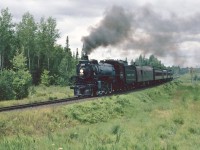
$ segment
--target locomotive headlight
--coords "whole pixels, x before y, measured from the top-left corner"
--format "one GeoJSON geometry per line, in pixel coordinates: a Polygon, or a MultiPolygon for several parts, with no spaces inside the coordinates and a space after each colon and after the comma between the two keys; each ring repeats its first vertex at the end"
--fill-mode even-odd
{"type": "Polygon", "coordinates": [[[84,75],[84,70],[82,69],[80,69],[80,75],[84,75]]]}

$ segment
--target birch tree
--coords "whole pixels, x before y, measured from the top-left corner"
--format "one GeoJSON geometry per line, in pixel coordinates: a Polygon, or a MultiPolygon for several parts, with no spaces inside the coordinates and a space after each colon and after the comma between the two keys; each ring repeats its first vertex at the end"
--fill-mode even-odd
{"type": "Polygon", "coordinates": [[[28,68],[30,72],[31,70],[31,63],[33,60],[31,61],[31,58],[33,58],[35,51],[36,40],[34,39],[36,38],[37,24],[36,24],[33,16],[28,12],[22,16],[22,20],[17,26],[17,34],[20,42],[20,46],[24,48],[24,52],[26,57],[27,57],[28,61],[28,68]]]}
{"type": "Polygon", "coordinates": [[[11,67],[9,66],[11,65],[10,61],[12,53],[12,46],[14,34],[14,24],[12,22],[12,17],[10,13],[9,12],[8,8],[1,10],[0,19],[0,65],[1,71],[5,68],[11,67]]]}

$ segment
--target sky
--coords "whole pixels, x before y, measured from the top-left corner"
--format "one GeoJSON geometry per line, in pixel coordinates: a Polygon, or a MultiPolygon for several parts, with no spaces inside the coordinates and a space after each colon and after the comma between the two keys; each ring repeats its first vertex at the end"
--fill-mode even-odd
{"type": "Polygon", "coordinates": [[[57,43],[65,46],[66,37],[68,36],[71,50],[75,52],[78,47],[79,53],[80,53],[84,44],[84,51],[88,54],[90,59],[96,59],[100,60],[105,59],[120,59],[124,60],[126,57],[129,61],[141,55],[148,57],[153,54],[167,66],[178,65],[182,67],[193,67],[200,66],[200,9],[200,1],[194,0],[113,0],[56,0],[0,0],[0,9],[8,8],[13,17],[13,22],[20,22],[24,13],[28,12],[32,14],[37,22],[39,22],[41,17],[49,18],[50,16],[56,19],[57,23],[57,29],[59,30],[60,36],[57,43]]]}

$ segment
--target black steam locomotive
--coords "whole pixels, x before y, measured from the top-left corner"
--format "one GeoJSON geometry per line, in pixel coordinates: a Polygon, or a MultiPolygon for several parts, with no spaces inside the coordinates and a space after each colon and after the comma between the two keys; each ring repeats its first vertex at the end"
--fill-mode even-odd
{"type": "Polygon", "coordinates": [[[73,77],[75,79],[74,86],[70,88],[74,88],[74,95],[77,96],[93,96],[111,93],[114,91],[117,91],[129,89],[138,87],[143,86],[151,85],[172,80],[173,78],[173,74],[171,70],[166,70],[156,69],[149,66],[144,66],[128,65],[126,61],[118,60],[103,60],[99,62],[96,60],[89,60],[87,55],[85,55],[79,62],[76,69],[77,75],[73,77]]]}

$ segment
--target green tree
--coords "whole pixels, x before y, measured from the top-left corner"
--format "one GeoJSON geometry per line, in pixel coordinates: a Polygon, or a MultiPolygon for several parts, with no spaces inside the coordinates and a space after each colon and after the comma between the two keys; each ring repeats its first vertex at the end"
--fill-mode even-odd
{"type": "Polygon", "coordinates": [[[22,71],[26,71],[27,70],[27,66],[26,61],[27,60],[25,56],[24,58],[24,51],[23,48],[21,52],[18,51],[20,50],[17,50],[16,54],[13,59],[12,62],[13,66],[13,70],[16,72],[22,70],[22,71]]]}
{"type": "Polygon", "coordinates": [[[138,59],[137,57],[135,61],[136,65],[143,66],[148,65],[148,62],[146,58],[145,57],[145,56],[140,55],[138,59]]]}
{"type": "Polygon", "coordinates": [[[32,61],[31,58],[34,58],[35,54],[36,36],[37,26],[36,22],[34,21],[34,17],[28,12],[22,16],[22,20],[17,26],[17,33],[20,45],[20,47],[23,47],[24,49],[25,56],[27,57],[28,61],[28,65],[29,71],[33,71],[31,70],[31,66],[32,66],[33,69],[33,65],[30,64],[33,63],[33,59],[32,61]]]}
{"type": "Polygon", "coordinates": [[[50,78],[49,71],[48,70],[44,70],[41,76],[41,84],[47,86],[51,85],[50,84],[51,76],[50,78]]]}
{"type": "Polygon", "coordinates": [[[60,76],[59,81],[60,79],[59,83],[63,85],[67,85],[69,82],[69,80],[73,73],[72,72],[74,71],[72,71],[74,67],[73,58],[71,54],[71,52],[67,54],[62,60],[59,66],[59,74],[60,76]]]}
{"type": "Polygon", "coordinates": [[[58,69],[56,69],[55,70],[55,65],[57,65],[56,67],[58,68],[59,64],[63,57],[63,55],[61,59],[59,54],[60,50],[60,47],[59,47],[55,44],[58,37],[59,37],[59,33],[57,29],[56,28],[56,20],[51,17],[47,18],[49,19],[41,18],[39,25],[38,23],[38,29],[36,35],[36,49],[35,53],[36,57],[36,62],[37,66],[34,72],[34,83],[36,83],[36,84],[40,82],[40,78],[42,73],[44,69],[48,70],[50,75],[52,75],[56,74],[58,69]],[[58,50],[59,50],[59,52],[55,52],[58,50]],[[57,57],[56,55],[58,54],[59,56],[57,57]]]}
{"type": "Polygon", "coordinates": [[[76,53],[75,60],[76,58],[76,63],[78,63],[79,59],[79,57],[78,48],[76,49],[76,53]]]}
{"type": "Polygon", "coordinates": [[[59,83],[63,85],[69,84],[69,80],[74,73],[75,75],[75,70],[76,60],[77,59],[73,58],[71,51],[69,47],[69,40],[67,36],[66,43],[66,47],[64,49],[65,55],[62,60],[59,66],[59,73],[60,77],[59,79],[59,83]]]}
{"type": "Polygon", "coordinates": [[[42,17],[40,23],[39,28],[39,32],[40,48],[41,50],[44,55],[47,62],[47,66],[44,67],[48,70],[49,70],[50,66],[50,60],[52,56],[52,54],[54,50],[54,46],[56,42],[56,41],[59,36],[58,30],[56,28],[56,20],[50,17],[46,20],[43,18],[42,17]]]}
{"type": "Polygon", "coordinates": [[[12,49],[12,45],[14,37],[14,24],[12,23],[12,19],[11,12],[10,14],[8,8],[1,10],[0,21],[0,67],[2,71],[4,69],[2,68],[7,68],[11,67],[10,59],[12,58],[12,53],[13,55],[12,49]]]}
{"type": "Polygon", "coordinates": [[[13,70],[15,71],[15,75],[13,81],[13,90],[15,94],[16,99],[21,99],[28,96],[29,92],[29,88],[31,85],[31,74],[27,71],[26,62],[26,56],[25,58],[23,52],[19,53],[17,50],[17,54],[14,57],[12,63],[13,61],[13,70]]]}
{"type": "Polygon", "coordinates": [[[157,59],[154,55],[150,55],[149,60],[149,65],[151,65],[153,67],[165,69],[166,67],[162,64],[160,60],[157,59]]]}
{"type": "Polygon", "coordinates": [[[157,59],[154,55],[150,55],[150,57],[149,58],[145,58],[145,56],[140,55],[139,58],[136,58],[135,63],[136,65],[145,66],[145,65],[154,67],[155,68],[160,68],[165,69],[166,67],[162,64],[160,60],[157,59]]]}
{"type": "Polygon", "coordinates": [[[130,63],[131,65],[135,65],[135,61],[134,63],[133,58],[130,63]]]}
{"type": "Polygon", "coordinates": [[[58,79],[60,75],[59,68],[60,65],[63,58],[65,57],[66,53],[64,51],[63,47],[60,45],[55,45],[55,46],[52,57],[52,61],[50,69],[49,75],[52,76],[51,84],[59,84],[58,79]]]}

